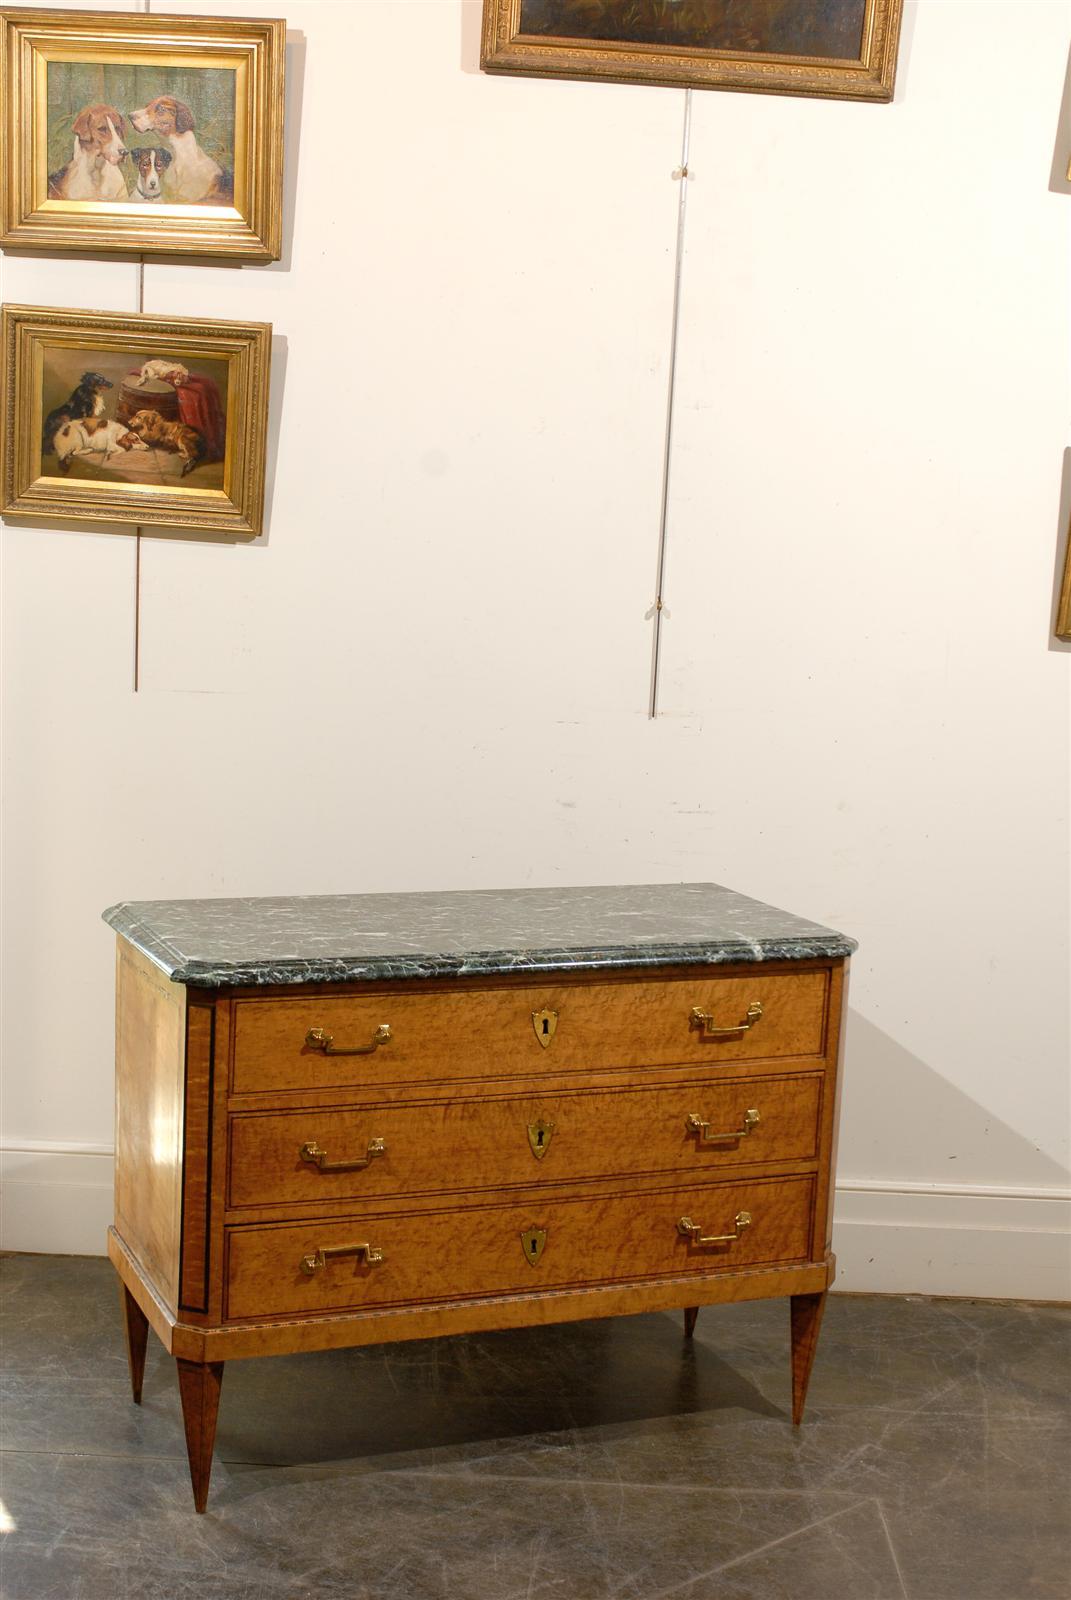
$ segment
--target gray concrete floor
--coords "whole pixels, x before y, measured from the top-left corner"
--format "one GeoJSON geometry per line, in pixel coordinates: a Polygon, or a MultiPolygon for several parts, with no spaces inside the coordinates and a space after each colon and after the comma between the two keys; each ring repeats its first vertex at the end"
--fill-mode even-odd
{"type": "Polygon", "coordinates": [[[652,1315],[338,1353],[233,1363],[226,1370],[208,1514],[193,1514],[173,1366],[151,1333],[143,1407],[130,1403],[114,1273],[104,1260],[14,1255],[3,1260],[2,1497],[12,1524],[0,1567],[3,1600],[270,1600],[291,1595],[356,1600],[1062,1600],[1071,1596],[1070,1314],[1052,1307],[896,1298],[831,1296],[802,1429],[789,1425],[788,1305],[774,1302],[701,1311],[694,1344],[682,1341],[680,1315],[652,1315]]]}

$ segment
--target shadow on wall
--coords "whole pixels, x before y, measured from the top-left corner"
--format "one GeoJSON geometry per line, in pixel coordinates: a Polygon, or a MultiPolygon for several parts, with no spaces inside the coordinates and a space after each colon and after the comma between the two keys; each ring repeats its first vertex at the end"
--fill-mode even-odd
{"type": "Polygon", "coordinates": [[[480,71],[480,57],[482,38],[482,0],[463,0],[461,12],[460,66],[463,73],[479,76],[480,71]]]}
{"type": "Polygon", "coordinates": [[[1049,186],[1050,192],[1071,195],[1071,111],[1071,49],[1069,49],[1062,100],[1057,116],[1057,123],[1049,186]]]}
{"type": "Polygon", "coordinates": [[[1000,1185],[1035,1188],[1066,1187],[1071,1174],[1027,1137],[1009,1126],[860,1014],[849,1009],[845,1052],[838,1170],[844,1183],[872,1178],[889,1182],[1000,1185]]]}
{"type": "Polygon", "coordinates": [[[1071,555],[1069,548],[1071,544],[1071,446],[1063,453],[1061,487],[1058,516],[1056,544],[1057,551],[1054,572],[1051,613],[1049,620],[1050,631],[1048,646],[1050,650],[1060,653],[1071,653],[1071,640],[1062,639],[1056,634],[1066,565],[1071,555]]]}
{"type": "Polygon", "coordinates": [[[307,43],[305,35],[300,31],[288,28],[286,33],[284,111],[284,165],[283,238],[280,260],[264,264],[254,270],[270,272],[290,272],[292,265],[296,218],[300,196],[299,165],[307,43]]]}
{"type": "Polygon", "coordinates": [[[273,333],[269,393],[268,433],[262,533],[254,540],[244,542],[257,546],[265,546],[269,543],[277,466],[280,456],[280,442],[282,425],[283,397],[288,357],[288,341],[286,336],[273,333]]]}

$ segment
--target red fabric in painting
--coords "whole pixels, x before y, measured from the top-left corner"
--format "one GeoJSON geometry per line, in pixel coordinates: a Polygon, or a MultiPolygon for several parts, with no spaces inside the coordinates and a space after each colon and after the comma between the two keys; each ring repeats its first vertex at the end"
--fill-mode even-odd
{"type": "Polygon", "coordinates": [[[226,426],[217,384],[208,377],[192,374],[176,388],[180,421],[201,433],[205,442],[205,461],[217,461],[225,458],[226,426]]]}

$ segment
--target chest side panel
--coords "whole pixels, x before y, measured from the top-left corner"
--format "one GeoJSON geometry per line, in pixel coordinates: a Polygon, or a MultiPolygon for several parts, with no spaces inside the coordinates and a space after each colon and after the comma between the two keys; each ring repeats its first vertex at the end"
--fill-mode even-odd
{"type": "Polygon", "coordinates": [[[145,1268],[165,1303],[174,1310],[178,1302],[183,1166],[186,993],[183,986],[172,984],[140,954],[120,939],[117,956],[116,1167],[116,1227],[124,1242],[145,1268]]]}

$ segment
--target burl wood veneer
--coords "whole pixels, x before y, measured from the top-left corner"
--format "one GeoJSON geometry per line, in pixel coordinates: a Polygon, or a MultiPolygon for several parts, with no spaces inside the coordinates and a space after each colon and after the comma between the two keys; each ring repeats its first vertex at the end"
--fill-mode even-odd
{"type": "Polygon", "coordinates": [[[196,1508],[205,1509],[224,1363],[232,1359],[679,1307],[689,1337],[701,1305],[782,1295],[791,1299],[792,1417],[799,1423],[833,1265],[830,1232],[841,1027],[850,939],[711,884],[552,891],[122,904],[104,914],[118,936],[116,1214],[108,1249],[119,1274],[133,1396],[139,1402],[149,1325],[176,1358],[196,1508]]]}

